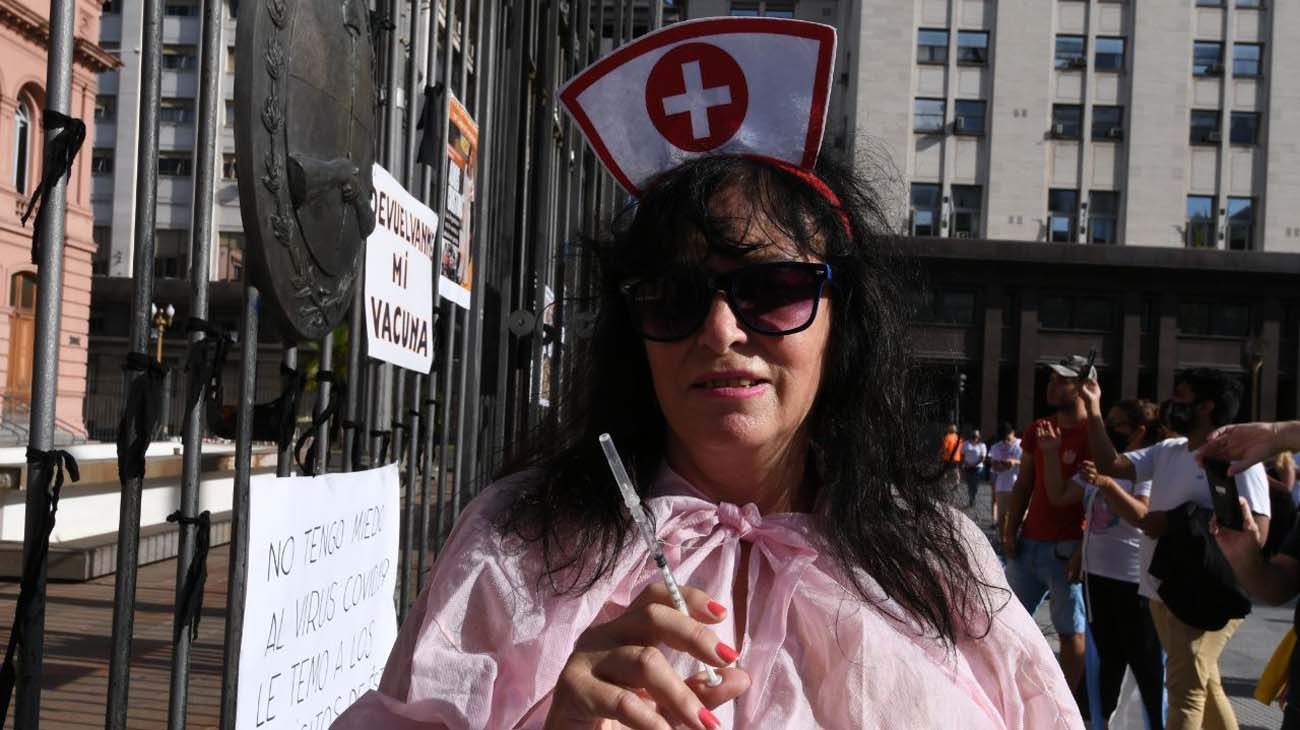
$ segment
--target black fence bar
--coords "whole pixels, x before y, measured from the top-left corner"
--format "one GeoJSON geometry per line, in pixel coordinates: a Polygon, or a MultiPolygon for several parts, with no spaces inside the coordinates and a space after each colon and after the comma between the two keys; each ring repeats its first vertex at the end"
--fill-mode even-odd
{"type": "MultiPolygon", "coordinates": [[[[150,308],[154,290],[153,273],[155,253],[156,202],[157,198],[163,8],[163,0],[144,0],[140,75],[139,128],[133,250],[133,273],[134,287],[130,333],[131,352],[140,357],[147,357],[151,322],[150,308]]],[[[126,730],[137,576],[142,487],[142,475],[131,475],[124,478],[120,499],[112,632],[106,720],[107,730],[126,730]]],[[[149,376],[139,370],[130,372],[128,388],[135,387],[134,381],[149,376]]]]}
{"type": "MultiPolygon", "coordinates": [[[[277,477],[287,477],[292,474],[293,464],[293,450],[294,440],[291,435],[285,447],[277,452],[277,477]]],[[[298,347],[292,344],[286,344],[283,349],[282,362],[287,372],[295,371],[299,368],[298,347]]],[[[287,407],[289,403],[296,403],[298,399],[294,398],[280,407],[287,407]]],[[[292,416],[296,422],[296,412],[292,416]]]]}
{"type": "MultiPolygon", "coordinates": [[[[331,426],[330,420],[321,420],[322,415],[336,396],[332,389],[332,383],[327,379],[317,379],[317,394],[313,413],[314,419],[321,422],[312,436],[312,452],[317,474],[325,474],[329,472],[329,442],[331,426]]],[[[329,332],[320,340],[319,365],[318,372],[333,373],[333,358],[334,332],[329,332]]]]}
{"type": "MultiPolygon", "coordinates": [[[[67,178],[56,170],[44,170],[45,175],[58,175],[46,195],[35,233],[39,251],[37,279],[37,314],[35,323],[31,412],[29,424],[29,449],[45,452],[53,448],[59,358],[67,178]]],[[[14,723],[15,728],[38,727],[43,666],[47,559],[35,561],[35,576],[24,576],[36,589],[18,622],[22,639],[19,645],[14,723]]],[[[51,24],[47,62],[46,111],[68,115],[70,108],[75,1],[71,0],[51,0],[51,24]]],[[[47,536],[45,526],[49,513],[50,493],[43,489],[26,489],[23,566],[33,566],[33,555],[40,555],[47,536]]],[[[27,485],[46,484],[50,463],[43,461],[33,462],[29,456],[27,485]]],[[[51,150],[67,142],[51,132],[43,135],[46,161],[54,158],[51,150]]]]}
{"type": "Polygon", "coordinates": [[[240,374],[234,483],[232,498],[232,515],[221,696],[220,730],[235,729],[238,676],[247,581],[249,526],[248,522],[252,453],[253,406],[256,386],[260,294],[255,286],[246,283],[240,338],[240,374]]]}
{"type": "MultiPolygon", "coordinates": [[[[214,205],[217,144],[224,56],[221,40],[224,3],[220,0],[204,0],[200,66],[199,112],[193,186],[190,269],[191,299],[190,317],[204,320],[208,318],[211,245],[215,230],[213,211],[214,205]]],[[[190,621],[198,617],[182,613],[191,567],[197,556],[199,490],[206,398],[201,396],[189,402],[184,425],[182,478],[179,505],[176,604],[168,713],[168,730],[182,730],[185,726],[192,643],[190,621]]],[[[190,348],[198,347],[206,333],[196,330],[190,333],[190,348]]],[[[189,377],[197,377],[199,373],[191,372],[189,377]]]]}

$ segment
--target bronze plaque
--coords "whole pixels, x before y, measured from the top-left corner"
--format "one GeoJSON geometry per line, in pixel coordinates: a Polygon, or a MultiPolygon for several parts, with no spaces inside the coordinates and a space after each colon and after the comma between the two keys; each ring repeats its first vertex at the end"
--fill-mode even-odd
{"type": "Polygon", "coordinates": [[[264,312],[271,312],[287,326],[287,334],[298,339],[317,339],[336,327],[350,305],[365,239],[376,224],[371,206],[375,124],[374,66],[367,7],[363,0],[250,0],[241,5],[237,34],[235,93],[235,130],[240,206],[246,236],[250,276],[264,297],[264,312]]]}

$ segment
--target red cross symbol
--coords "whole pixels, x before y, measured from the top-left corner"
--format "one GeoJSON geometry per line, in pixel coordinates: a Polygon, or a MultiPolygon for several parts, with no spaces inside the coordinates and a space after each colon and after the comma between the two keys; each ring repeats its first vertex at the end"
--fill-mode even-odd
{"type": "Polygon", "coordinates": [[[716,148],[731,138],[742,125],[748,108],[748,89],[742,69],[732,56],[717,46],[703,43],[686,43],[675,47],[663,55],[651,70],[646,87],[647,112],[656,129],[674,146],[689,152],[703,152],[716,148]]]}

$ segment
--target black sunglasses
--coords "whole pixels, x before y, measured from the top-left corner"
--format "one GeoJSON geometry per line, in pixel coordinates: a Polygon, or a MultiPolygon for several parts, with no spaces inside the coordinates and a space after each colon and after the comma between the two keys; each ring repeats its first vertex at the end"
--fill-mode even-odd
{"type": "Polygon", "coordinates": [[[685,271],[662,276],[627,280],[618,287],[625,297],[634,326],[644,339],[663,342],[682,340],[694,333],[707,319],[716,292],[722,291],[732,312],[745,328],[759,334],[777,336],[793,334],[808,328],[816,318],[822,292],[832,277],[831,265],[824,263],[780,261],[753,264],[725,272],[685,271]]]}

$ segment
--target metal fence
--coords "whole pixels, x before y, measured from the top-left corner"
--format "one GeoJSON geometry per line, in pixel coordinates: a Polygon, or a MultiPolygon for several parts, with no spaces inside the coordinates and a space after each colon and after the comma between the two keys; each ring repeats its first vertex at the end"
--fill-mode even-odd
{"type": "MultiPolygon", "coordinates": [[[[403,616],[431,570],[432,560],[459,511],[501,464],[506,447],[541,422],[565,370],[565,349],[577,336],[591,260],[584,245],[624,199],[557,105],[557,85],[604,52],[663,22],[664,7],[656,0],[373,0],[378,97],[376,155],[389,172],[447,221],[449,91],[462,101],[481,129],[471,255],[474,262],[470,308],[439,302],[435,367],[426,377],[367,360],[362,351],[360,293],[352,302],[342,437],[331,444],[329,423],[320,424],[313,447],[321,469],[354,470],[405,459],[398,613],[403,616]],[[416,163],[420,88],[435,108],[438,160],[432,165],[416,163]],[[571,335],[546,340],[547,327],[571,335]],[[532,324],[508,328],[511,318],[532,324]]],[[[177,513],[176,607],[191,606],[205,559],[206,516],[197,513],[200,457],[211,428],[204,401],[150,357],[149,346],[157,191],[163,0],[144,0],[132,322],[119,414],[100,413],[106,406],[92,403],[98,428],[115,419],[122,486],[106,728],[126,728],[140,526],[143,451],[161,419],[182,433],[184,449],[181,493],[177,513]]],[[[15,728],[37,728],[40,716],[46,553],[64,467],[76,468],[55,446],[54,399],[61,298],[65,181],[52,182],[37,230],[39,265],[35,368],[30,416],[23,585],[15,617],[15,728]]],[[[269,386],[256,372],[261,293],[245,281],[242,323],[230,353],[238,356],[236,466],[220,727],[234,727],[247,552],[249,489],[255,401],[269,386]]],[[[191,245],[189,347],[200,351],[224,335],[201,326],[208,315],[209,255],[214,236],[213,202],[223,53],[221,0],[203,0],[191,245]]],[[[69,111],[75,1],[52,0],[47,119],[69,111]]],[[[194,612],[176,610],[169,705],[169,728],[185,727],[194,612]]],[[[334,368],[332,333],[317,343],[285,343],[282,356],[288,370],[334,368]]],[[[319,416],[338,391],[325,379],[316,387],[311,410],[319,416]]],[[[241,24],[276,0],[244,0],[239,9],[241,24]]],[[[45,138],[46,160],[70,139],[50,130],[45,138]]],[[[280,452],[278,474],[291,473],[288,449],[280,452]]]]}

